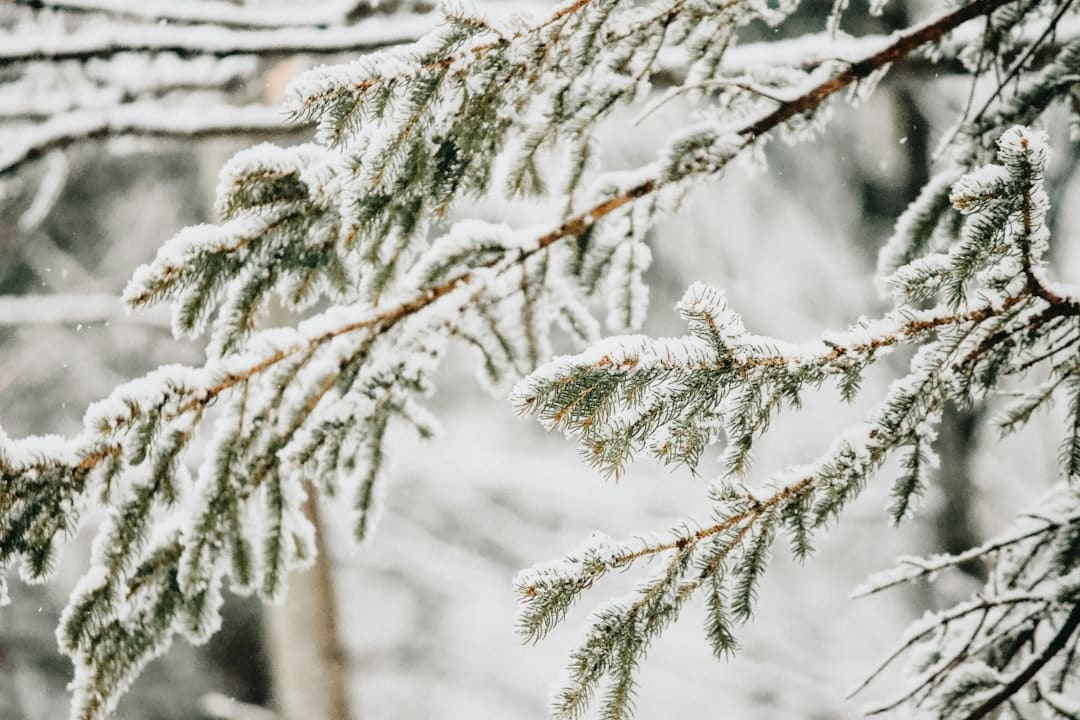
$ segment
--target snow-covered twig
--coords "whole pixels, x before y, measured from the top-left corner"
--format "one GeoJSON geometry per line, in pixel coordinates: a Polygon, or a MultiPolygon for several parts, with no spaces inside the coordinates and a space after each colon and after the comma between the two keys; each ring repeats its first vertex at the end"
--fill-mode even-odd
{"type": "Polygon", "coordinates": [[[899,558],[899,567],[882,572],[870,578],[852,592],[852,598],[862,598],[914,580],[932,575],[944,569],[961,565],[1032,538],[1052,531],[1065,525],[1080,523],[1080,514],[1059,519],[1045,519],[1043,526],[994,539],[984,544],[956,554],[945,554],[924,558],[910,556],[899,558]]]}
{"type": "Polygon", "coordinates": [[[119,0],[14,0],[16,5],[38,9],[49,9],[75,13],[100,13],[115,17],[153,22],[164,22],[186,24],[209,24],[238,29],[273,29],[289,27],[322,27],[346,24],[349,13],[362,4],[370,7],[371,3],[360,3],[352,1],[329,3],[315,3],[314,7],[304,6],[267,6],[238,4],[221,0],[209,0],[172,2],[168,0],[146,0],[136,3],[119,0]]]}
{"type": "MultiPolygon", "coordinates": [[[[390,15],[374,15],[352,25],[330,25],[323,27],[300,25],[293,27],[268,26],[263,29],[242,29],[211,25],[180,25],[125,23],[88,25],[70,34],[58,36],[49,34],[9,35],[0,39],[0,66],[39,61],[53,62],[111,57],[120,53],[146,53],[171,52],[187,57],[203,55],[222,57],[237,55],[282,56],[301,54],[318,55],[363,52],[414,41],[436,28],[442,19],[436,12],[402,12],[390,15]]],[[[514,3],[512,9],[496,1],[479,5],[481,12],[495,16],[505,15],[509,9],[519,13],[530,13],[549,6],[536,2],[514,3]]],[[[306,10],[297,9],[288,13],[304,14],[306,10]]]]}
{"type": "Polygon", "coordinates": [[[162,308],[154,308],[132,314],[117,295],[100,294],[50,294],[7,296],[0,296],[0,326],[48,325],[87,325],[106,322],[130,322],[168,328],[170,323],[168,313],[162,308]]]}
{"type": "Polygon", "coordinates": [[[22,165],[59,148],[63,148],[80,141],[118,136],[132,136],[158,138],[194,138],[231,135],[249,135],[263,133],[279,133],[291,129],[285,119],[277,109],[261,105],[201,107],[170,106],[147,101],[120,105],[111,108],[82,110],[55,117],[40,126],[27,131],[0,151],[0,176],[12,173],[22,165]]]}
{"type": "Polygon", "coordinates": [[[242,30],[211,26],[181,26],[128,24],[92,25],[62,36],[38,34],[6,36],[0,44],[0,67],[29,62],[83,61],[131,52],[144,53],[172,52],[187,57],[206,55],[217,57],[251,54],[263,56],[282,56],[298,54],[329,54],[370,51],[378,48],[412,42],[437,26],[439,18],[433,13],[412,13],[389,17],[372,17],[354,26],[318,28],[306,27],[260,30],[242,30]]]}

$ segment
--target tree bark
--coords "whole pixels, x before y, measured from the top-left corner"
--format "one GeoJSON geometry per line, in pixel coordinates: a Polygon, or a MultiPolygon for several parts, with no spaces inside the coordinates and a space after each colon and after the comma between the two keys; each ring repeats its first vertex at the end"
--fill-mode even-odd
{"type": "Polygon", "coordinates": [[[331,564],[314,488],[308,487],[308,496],[304,511],[315,528],[318,554],[313,566],[306,571],[293,573],[290,577],[287,597],[284,605],[269,607],[267,613],[267,630],[270,652],[275,704],[283,720],[351,720],[346,679],[347,663],[338,635],[337,610],[331,564]]]}

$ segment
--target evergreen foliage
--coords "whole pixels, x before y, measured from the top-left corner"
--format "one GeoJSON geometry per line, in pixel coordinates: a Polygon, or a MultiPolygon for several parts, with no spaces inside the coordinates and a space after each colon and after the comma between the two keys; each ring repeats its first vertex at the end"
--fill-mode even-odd
{"type": "MultiPolygon", "coordinates": [[[[1080,300],[1045,279],[1047,199],[1043,185],[1047,149],[1044,135],[1016,126],[999,139],[1000,165],[983,166],[959,178],[949,194],[950,206],[965,216],[957,239],[944,251],[921,256],[887,278],[901,304],[890,314],[803,346],[749,334],[716,288],[693,285],[678,306],[691,331],[688,337],[658,340],[640,336],[610,338],[575,356],[554,359],[518,384],[513,394],[517,408],[570,435],[599,468],[616,473],[638,449],[694,469],[705,445],[725,438],[724,475],[713,482],[711,524],[684,523],[661,536],[616,543],[605,540],[564,561],[524,571],[515,581],[522,599],[521,630],[531,640],[544,635],[597,578],[646,558],[665,557],[665,571],[643,581],[634,597],[602,606],[569,665],[569,680],[553,705],[558,717],[576,717],[605,677],[611,689],[604,701],[604,715],[624,718],[630,707],[629,676],[654,634],[677,618],[683,602],[699,591],[707,597],[709,638],[718,656],[733,650],[733,626],[751,618],[756,589],[775,537],[784,534],[797,558],[810,554],[814,534],[840,518],[841,512],[891,457],[898,456],[900,472],[893,482],[890,513],[897,524],[910,514],[932,475],[934,441],[946,401],[968,404],[1002,387],[1010,376],[1026,377],[1036,365],[1048,366],[1052,382],[1004,409],[1001,426],[1014,428],[1059,392],[1070,397],[1078,368],[1075,347],[1080,300]],[[813,464],[790,469],[751,489],[744,484],[751,449],[777,411],[798,406],[802,392],[831,380],[851,400],[867,367],[900,344],[917,347],[906,376],[896,381],[868,418],[845,433],[813,464]],[[937,297],[942,301],[924,310],[913,304],[937,297]]],[[[996,697],[1038,656],[1024,642],[1064,632],[1060,645],[1072,639],[1080,621],[1074,517],[1078,498],[1070,482],[1075,440],[1070,428],[1062,447],[1063,484],[1039,513],[1041,530],[1005,543],[1011,550],[997,561],[986,592],[970,603],[922,621],[913,640],[939,644],[921,669],[932,676],[890,708],[913,699],[944,717],[980,717],[974,709],[996,697]],[[977,628],[955,621],[982,612],[977,628]]],[[[1072,689],[1078,677],[1071,658],[1060,668],[1061,687],[1072,689]]],[[[1001,540],[961,558],[967,560],[1002,550],[1001,540]]],[[[943,568],[962,560],[933,561],[943,568]]]]}
{"type": "Polygon", "coordinates": [[[966,405],[1022,382],[1032,388],[1007,407],[998,423],[1010,432],[1062,394],[1068,407],[1059,486],[1011,535],[958,557],[911,560],[875,589],[980,556],[994,567],[983,594],[914,626],[906,645],[923,651],[910,692],[887,706],[917,705],[945,718],[980,717],[1005,703],[1032,703],[1066,718],[1078,682],[1080,455],[1080,300],[1072,289],[1047,279],[1047,137],[1034,128],[1053,105],[1071,102],[1080,74],[1080,40],[1051,41],[1073,3],[1063,0],[972,0],[885,39],[853,58],[729,65],[745,27],[781,24],[799,3],[749,0],[573,0],[539,22],[496,25],[463,8],[446,8],[442,26],[413,46],[385,49],[347,65],[315,69],[294,81],[286,107],[296,119],[318,125],[314,141],[289,148],[262,145],[236,155],[223,169],[216,199],[220,223],[183,230],[134,276],[124,295],[133,309],[171,302],[176,334],[210,337],[205,366],[169,366],[122,386],[87,412],[82,433],[73,438],[0,439],[0,571],[18,564],[25,580],[44,581],[89,508],[109,511],[94,540],[92,566],[76,587],[57,633],[61,647],[75,662],[73,718],[104,719],[147,662],[166,651],[176,634],[201,643],[217,629],[223,588],[280,602],[289,571],[310,562],[316,549],[301,504],[310,492],[350,498],[358,540],[370,537],[377,514],[388,431],[399,422],[430,436],[437,424],[424,405],[447,343],[458,338],[475,348],[482,383],[574,440],[590,463],[616,477],[640,451],[693,470],[708,447],[724,444],[724,474],[710,484],[710,518],[620,543],[598,534],[581,550],[518,575],[520,633],[541,640],[600,577],[657,558],[633,593],[596,609],[551,706],[556,717],[579,718],[595,700],[606,719],[632,714],[637,671],[651,643],[696,595],[708,608],[704,634],[718,657],[735,653],[737,626],[749,620],[774,542],[784,539],[799,559],[891,458],[899,460],[889,515],[899,524],[933,478],[935,438],[945,403],[966,405]],[[718,288],[695,283],[678,304],[689,333],[679,339],[626,335],[600,340],[599,306],[614,333],[640,329],[647,303],[648,232],[693,187],[714,179],[737,157],[759,158],[770,137],[809,141],[825,126],[834,97],[862,100],[887,69],[917,53],[954,59],[977,79],[1006,58],[1012,61],[987,106],[958,120],[937,175],[902,217],[881,256],[882,281],[896,302],[891,312],[803,346],[750,334],[718,288]],[[915,348],[909,367],[868,416],[815,461],[749,486],[752,452],[778,412],[799,408],[804,393],[832,381],[850,401],[871,364],[899,346],[915,348]],[[663,139],[656,161],[634,172],[602,172],[593,156],[602,123],[617,107],[643,103],[661,71],[701,106],[692,123],[663,139]],[[472,220],[444,225],[458,200],[492,194],[555,196],[565,211],[556,227],[517,228],[472,220]],[[265,315],[275,301],[301,318],[294,326],[265,328],[265,315]],[[549,361],[556,326],[584,351],[549,361]],[[563,150],[565,175],[546,178],[542,157],[563,150]]]}

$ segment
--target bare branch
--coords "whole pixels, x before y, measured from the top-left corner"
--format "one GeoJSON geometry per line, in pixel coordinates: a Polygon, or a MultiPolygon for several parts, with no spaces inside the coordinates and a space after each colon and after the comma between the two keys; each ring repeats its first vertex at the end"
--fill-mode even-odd
{"type": "Polygon", "coordinates": [[[388,18],[372,17],[354,26],[320,28],[304,27],[263,30],[238,30],[212,26],[184,26],[121,24],[88,27],[59,38],[47,35],[7,36],[0,47],[0,67],[29,62],[83,61],[131,52],[152,53],[170,52],[186,57],[202,56],[225,57],[237,55],[284,56],[298,54],[331,54],[349,52],[363,52],[414,41],[437,26],[438,15],[413,13],[388,18]]]}
{"type": "Polygon", "coordinates": [[[170,323],[167,311],[163,308],[157,308],[133,314],[128,311],[119,297],[107,294],[41,294],[37,295],[0,296],[0,326],[49,325],[76,325],[106,322],[130,322],[168,328],[170,323]]]}
{"type": "MultiPolygon", "coordinates": [[[[59,39],[50,35],[6,36],[0,46],[0,67],[29,62],[85,61],[94,58],[106,58],[121,53],[175,53],[185,57],[204,56],[223,57],[252,54],[269,58],[299,54],[317,55],[362,52],[413,42],[435,28],[441,17],[435,12],[410,12],[386,16],[371,16],[354,25],[318,27],[313,26],[271,27],[264,29],[237,29],[215,25],[195,26],[129,23],[86,27],[59,39]]],[[[506,13],[506,5],[491,3],[480,7],[494,15],[506,13]]],[[[514,12],[526,12],[543,6],[531,3],[514,3],[514,12]]]]}
{"type": "Polygon", "coordinates": [[[204,107],[170,106],[147,101],[120,105],[111,108],[82,110],[57,117],[25,133],[20,141],[16,140],[0,151],[0,177],[11,174],[21,166],[56,149],[63,148],[80,141],[118,136],[132,136],[156,138],[196,138],[281,132],[302,129],[302,125],[290,128],[278,109],[261,105],[204,107]]]}
{"type": "Polygon", "coordinates": [[[117,17],[152,22],[166,21],[171,23],[210,24],[237,29],[268,29],[288,27],[325,27],[346,24],[348,13],[357,3],[326,5],[287,7],[243,5],[217,0],[171,2],[167,0],[146,0],[137,4],[120,0],[15,0],[16,5],[37,9],[49,9],[75,13],[99,13],[117,17]]]}
{"type": "Polygon", "coordinates": [[[1018,692],[1059,652],[1063,649],[1073,634],[1080,626],[1080,604],[1076,604],[1053,638],[1039,654],[1019,673],[1008,683],[976,708],[965,720],[979,720],[986,717],[998,707],[1018,692]]]}

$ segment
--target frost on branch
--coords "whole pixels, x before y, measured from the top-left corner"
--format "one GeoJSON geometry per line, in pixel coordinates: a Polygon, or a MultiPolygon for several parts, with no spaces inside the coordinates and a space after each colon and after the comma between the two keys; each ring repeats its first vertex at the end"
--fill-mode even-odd
{"type": "Polygon", "coordinates": [[[965,553],[924,558],[903,558],[899,567],[871,578],[856,594],[865,595],[944,572],[963,563],[981,559],[992,568],[985,586],[969,600],[942,612],[928,613],[907,630],[901,646],[858,689],[864,688],[875,676],[905,653],[910,655],[910,682],[899,696],[870,708],[871,713],[906,705],[930,711],[940,717],[967,717],[994,707],[995,703],[1031,680],[1038,702],[1054,716],[1069,716],[1067,697],[1075,697],[1080,687],[1080,659],[1075,650],[1075,635],[1080,627],[1080,497],[1076,484],[1061,483],[1044,496],[1007,533],[965,553]]]}
{"type": "Polygon", "coordinates": [[[235,156],[222,170],[216,207],[223,220],[222,224],[188,227],[162,247],[153,263],[138,269],[125,292],[125,300],[135,308],[172,300],[175,334],[196,335],[204,330],[216,312],[213,336],[216,355],[235,351],[252,330],[271,293],[275,291],[286,308],[302,309],[321,297],[346,297],[356,269],[348,254],[356,234],[343,222],[332,153],[312,144],[286,149],[262,144],[235,156]]]}
{"type": "MultiPolygon", "coordinates": [[[[610,329],[630,333],[641,327],[648,299],[649,231],[684,195],[777,133],[791,141],[814,137],[828,118],[827,102],[844,89],[857,99],[893,64],[918,48],[945,50],[949,34],[971,19],[992,14],[994,42],[1004,43],[1041,16],[1047,3],[982,2],[956,6],[926,23],[859,45],[867,54],[840,62],[818,47],[811,61],[724,64],[744,25],[781,22],[797,3],[573,0],[532,25],[494,23],[469,10],[450,9],[441,28],[414,46],[390,48],[343,66],[314,69],[295,82],[287,105],[294,117],[318,125],[316,141],[287,149],[263,145],[237,155],[224,169],[218,191],[219,223],[183,230],[134,276],[125,296],[135,308],[170,301],[178,334],[210,336],[208,360],[201,368],[167,367],[121,387],[89,411],[76,438],[0,439],[0,566],[42,581],[86,508],[107,508],[109,515],[94,541],[93,566],[77,587],[59,630],[61,646],[75,661],[75,718],[105,718],[133,678],[180,633],[198,643],[216,629],[223,588],[279,602],[290,570],[311,561],[314,542],[301,505],[312,494],[344,498],[353,509],[357,539],[369,537],[377,517],[389,431],[397,423],[429,436],[437,425],[423,406],[447,343],[457,338],[475,349],[483,384],[500,391],[541,367],[515,389],[515,404],[575,438],[593,463],[615,474],[639,451],[694,468],[707,446],[726,440],[725,475],[711,485],[711,517],[625,544],[599,538],[572,558],[519,576],[523,632],[538,640],[601,575],[656,555],[668,560],[631,595],[604,605],[576,653],[555,709],[563,716],[578,716],[606,679],[608,717],[629,714],[636,668],[649,644],[696,592],[707,599],[706,634],[717,655],[734,651],[736,624],[747,621],[774,539],[785,536],[799,557],[890,455],[902,458],[891,513],[897,522],[911,512],[933,466],[932,446],[942,403],[994,391],[1003,377],[1048,364],[1053,384],[1033,388],[1005,418],[1014,427],[1063,390],[1076,410],[1079,383],[1069,351],[1078,303],[1045,280],[1041,139],[1027,130],[1011,130],[1002,143],[1001,166],[955,180],[988,161],[987,141],[1015,122],[1033,122],[1074,83],[1076,48],[1070,43],[1041,71],[1026,72],[1018,90],[958,131],[949,170],[899,229],[887,266],[900,298],[929,306],[903,305],[879,319],[801,346],[750,334],[716,289],[695,284],[680,305],[690,333],[678,339],[614,338],[547,365],[555,326],[583,347],[600,335],[592,309],[603,305],[610,329]],[[749,491],[751,451],[773,417],[818,384],[835,382],[852,398],[868,365],[900,343],[919,346],[908,375],[893,386],[868,420],[843,435],[823,457],[749,491]],[[657,141],[656,160],[634,171],[600,170],[594,150],[604,121],[617,107],[646,99],[651,80],[674,55],[685,80],[676,89],[701,107],[692,123],[657,141]],[[442,225],[463,197],[554,195],[566,212],[542,227],[519,228],[470,220],[442,225]],[[274,302],[302,318],[293,327],[266,328],[274,302]],[[548,178],[546,155],[564,150],[564,173],[548,178]]],[[[1080,474],[1080,441],[1074,425],[1062,457],[1069,476],[1080,474]]]]}
{"type": "Polygon", "coordinates": [[[456,337],[475,348],[484,384],[502,389],[549,358],[551,329],[558,325],[580,343],[594,341],[600,331],[587,302],[602,298],[612,327],[629,330],[642,323],[648,291],[641,277],[651,259],[644,237],[659,213],[673,208],[674,194],[657,190],[643,203],[626,202],[643,177],[609,175],[590,183],[587,198],[606,209],[569,217],[557,229],[518,229],[469,220],[432,232],[457,199],[503,186],[514,193],[539,189],[538,153],[569,138],[576,167],[566,184],[568,197],[583,178],[597,123],[615,106],[644,91],[659,50],[708,34],[728,33],[757,14],[749,8],[701,3],[647,8],[615,2],[569,4],[533,28],[499,28],[477,17],[452,12],[441,30],[410,50],[392,49],[343,68],[317,70],[296,82],[290,106],[300,117],[319,121],[318,141],[289,148],[261,145],[236,155],[222,170],[216,206],[221,222],[186,229],[162,247],[154,261],[136,272],[124,296],[136,308],[171,302],[177,335],[209,334],[208,362],[200,368],[168,367],[121,387],[87,413],[82,434],[70,439],[3,441],[0,451],[0,558],[5,568],[21,563],[26,579],[47,578],[60,543],[76,530],[80,510],[91,505],[110,509],[94,543],[93,567],[72,596],[59,631],[61,648],[75,660],[75,718],[105,718],[144,665],[167,648],[177,633],[199,643],[216,630],[223,587],[280,602],[289,570],[312,560],[312,530],[300,508],[313,492],[345,497],[354,508],[356,537],[370,537],[377,513],[388,432],[397,422],[430,436],[437,424],[423,406],[446,341],[456,337]],[[295,328],[266,329],[265,318],[273,302],[306,318],[295,328]],[[510,168],[493,186],[496,160],[510,168]],[[202,451],[194,473],[188,469],[197,447],[202,451]]]}
{"type": "MultiPolygon", "coordinates": [[[[1007,423],[1022,423],[1038,405],[1077,385],[1075,346],[1080,328],[1080,300],[1048,284],[1043,260],[1048,240],[1045,189],[1046,139],[1042,134],[1014,126],[997,143],[1001,164],[976,169],[955,181],[948,198],[964,218],[959,242],[944,252],[914,258],[891,276],[903,303],[887,315],[801,347],[748,333],[719,290],[699,284],[691,287],[678,306],[691,331],[683,338],[620,337],[602,341],[580,354],[555,359],[519,383],[512,395],[517,409],[574,438],[587,458],[607,473],[619,474],[636,450],[694,467],[705,448],[723,441],[725,474],[711,484],[712,514],[706,523],[689,521],[660,537],[590,546],[584,552],[519,575],[516,584],[521,599],[520,628],[530,640],[541,638],[564,617],[571,605],[604,574],[645,558],[664,557],[663,570],[643,580],[634,596],[606,604],[594,612],[584,639],[571,655],[564,686],[555,694],[553,709],[558,717],[577,718],[604,683],[603,716],[626,717],[632,709],[633,675],[651,640],[678,616],[685,600],[696,592],[705,596],[708,610],[706,633],[719,656],[735,648],[733,626],[750,618],[758,582],[776,537],[785,536],[797,558],[810,553],[814,535],[833,522],[890,457],[899,457],[899,474],[893,481],[890,514],[896,523],[908,516],[933,475],[936,428],[946,401],[965,403],[998,390],[1007,378],[1026,379],[1034,365],[1046,366],[1058,382],[1006,411],[1007,423]],[[781,409],[798,407],[802,393],[832,379],[848,400],[856,395],[865,369],[890,348],[903,344],[917,347],[907,375],[893,383],[869,417],[840,436],[825,454],[806,466],[792,468],[752,489],[745,484],[753,445],[781,409]],[[914,302],[941,299],[930,309],[915,309],[914,302]]],[[[1040,543],[1029,552],[1050,558],[1037,571],[1000,558],[994,572],[1022,585],[1024,573],[1042,587],[1024,599],[982,602],[1002,623],[1013,615],[1012,605],[1042,613],[1034,627],[992,625],[993,643],[1039,626],[1036,638],[1071,638],[1080,624],[1074,523],[1048,520],[1044,529],[1062,533],[1049,547],[1040,543]]],[[[1001,646],[971,645],[936,653],[925,669],[935,675],[896,703],[926,703],[944,717],[961,717],[981,703],[1011,695],[1010,686],[1033,656],[1015,650],[991,668],[980,653],[996,653],[1001,646]]],[[[1072,398],[1061,462],[1065,475],[1074,476],[1080,406],[1072,398]]],[[[972,635],[945,621],[949,639],[972,635]]],[[[969,607],[948,611],[967,618],[969,607]]]]}
{"type": "MultiPolygon", "coordinates": [[[[917,200],[910,205],[897,222],[893,235],[879,256],[879,275],[883,279],[911,261],[928,253],[944,250],[958,242],[963,223],[962,214],[954,211],[949,201],[950,188],[962,174],[976,167],[993,161],[999,135],[1011,125],[1032,125],[1058,102],[1068,97],[1080,72],[1080,41],[1074,38],[1062,44],[1050,62],[1027,77],[1018,80],[1019,86],[1015,93],[973,119],[959,123],[951,140],[938,151],[942,156],[937,173],[923,188],[917,200]]],[[[998,41],[1011,45],[1016,42],[1018,31],[1025,27],[1023,19],[1026,14],[1038,12],[1039,2],[1010,4],[996,10],[988,30],[987,45],[972,44],[968,49],[968,53],[981,53],[987,57],[991,55],[986,49],[998,41]]]]}

